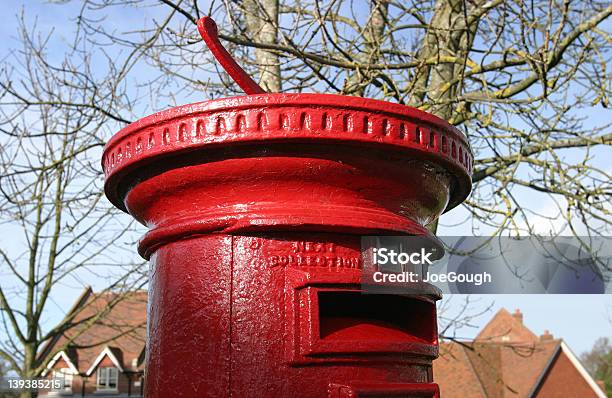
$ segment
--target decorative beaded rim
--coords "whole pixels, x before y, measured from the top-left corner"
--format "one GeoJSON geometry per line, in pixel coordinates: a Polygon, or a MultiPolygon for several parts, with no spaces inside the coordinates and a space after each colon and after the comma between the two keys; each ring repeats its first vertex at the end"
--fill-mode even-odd
{"type": "Polygon", "coordinates": [[[117,133],[105,146],[102,161],[106,182],[106,191],[111,201],[120,208],[125,209],[122,198],[119,198],[115,188],[121,176],[137,167],[140,162],[204,148],[213,145],[238,143],[308,141],[322,140],[343,143],[381,144],[408,149],[417,156],[440,165],[457,178],[447,209],[451,209],[465,199],[470,192],[473,157],[469,144],[462,133],[442,119],[417,109],[397,104],[365,98],[326,94],[258,94],[209,101],[180,106],[156,113],[134,122],[117,133]]]}

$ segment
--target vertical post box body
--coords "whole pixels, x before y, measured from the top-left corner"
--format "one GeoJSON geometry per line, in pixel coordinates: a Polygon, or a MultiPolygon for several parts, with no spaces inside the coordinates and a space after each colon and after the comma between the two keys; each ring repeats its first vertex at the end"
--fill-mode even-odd
{"type": "Polygon", "coordinates": [[[109,141],[103,156],[107,197],[150,229],[138,246],[142,256],[150,260],[148,332],[145,390],[147,397],[438,397],[431,364],[438,354],[435,302],[440,296],[433,286],[417,296],[362,294],[361,235],[428,235],[425,225],[462,201],[469,192],[472,155],[463,134],[432,115],[401,105],[353,97],[310,94],[258,94],[187,105],[154,114],[128,126],[109,141]]]}

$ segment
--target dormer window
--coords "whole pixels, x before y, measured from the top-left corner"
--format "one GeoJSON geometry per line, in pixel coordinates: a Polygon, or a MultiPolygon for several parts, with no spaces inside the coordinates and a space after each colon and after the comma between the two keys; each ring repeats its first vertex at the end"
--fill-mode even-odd
{"type": "Polygon", "coordinates": [[[72,395],[72,384],[74,376],[80,374],[70,358],[65,351],[60,351],[55,355],[47,365],[47,368],[40,375],[44,377],[53,380],[58,380],[63,383],[61,388],[56,388],[58,383],[52,385],[48,393],[49,396],[57,396],[72,395]]]}
{"type": "Polygon", "coordinates": [[[71,368],[59,368],[59,369],[53,369],[51,378],[62,381],[63,389],[55,390],[58,391],[71,392],[72,388],[73,374],[71,368]]]}
{"type": "Polygon", "coordinates": [[[99,367],[97,370],[97,382],[96,386],[98,390],[116,391],[118,386],[118,369],[115,367],[99,367]]]}

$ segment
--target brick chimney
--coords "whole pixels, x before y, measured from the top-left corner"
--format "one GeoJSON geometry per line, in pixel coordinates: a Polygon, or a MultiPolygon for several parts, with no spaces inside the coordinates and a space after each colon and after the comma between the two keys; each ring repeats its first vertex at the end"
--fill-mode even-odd
{"type": "Polygon", "coordinates": [[[540,337],[540,341],[548,341],[553,340],[554,337],[553,336],[549,331],[550,330],[546,330],[545,329],[544,334],[543,333],[540,337]]]}
{"type": "Polygon", "coordinates": [[[521,309],[516,309],[512,315],[522,326],[523,323],[523,315],[520,310],[521,309]]]}

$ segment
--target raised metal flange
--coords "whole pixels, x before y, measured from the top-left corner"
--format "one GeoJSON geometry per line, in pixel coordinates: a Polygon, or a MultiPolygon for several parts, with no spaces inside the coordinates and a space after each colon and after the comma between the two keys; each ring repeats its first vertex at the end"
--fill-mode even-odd
{"type": "Polygon", "coordinates": [[[439,166],[452,175],[454,180],[446,210],[452,209],[464,200],[470,192],[473,157],[468,142],[463,134],[445,121],[425,112],[402,105],[364,98],[321,94],[261,94],[215,100],[181,106],[159,112],[132,123],[113,137],[105,147],[102,164],[106,178],[105,191],[112,203],[125,211],[124,194],[119,188],[122,177],[140,167],[145,167],[153,161],[187,152],[237,144],[263,145],[278,142],[324,142],[330,145],[353,143],[364,147],[364,157],[367,153],[366,148],[374,146],[404,150],[406,157],[430,162],[439,166]]]}

